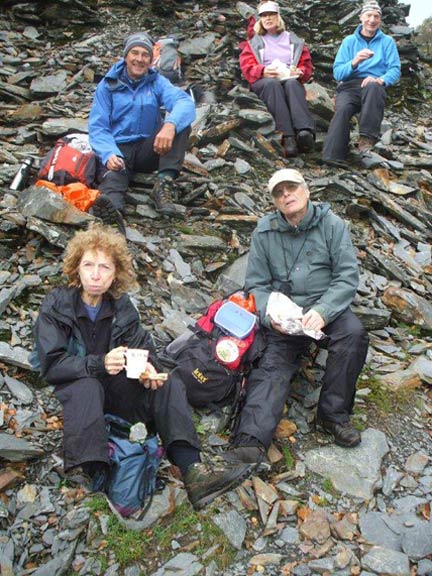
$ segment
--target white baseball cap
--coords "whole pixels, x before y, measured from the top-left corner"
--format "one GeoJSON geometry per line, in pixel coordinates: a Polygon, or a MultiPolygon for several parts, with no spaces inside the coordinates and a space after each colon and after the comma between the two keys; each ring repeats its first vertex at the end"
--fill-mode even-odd
{"type": "Polygon", "coordinates": [[[306,186],[306,183],[302,175],[299,171],[292,169],[281,169],[274,173],[270,179],[268,183],[268,188],[271,194],[275,187],[280,183],[284,182],[300,184],[306,186]]]}
{"type": "Polygon", "coordinates": [[[277,2],[271,1],[267,1],[260,5],[258,9],[258,14],[260,15],[263,13],[268,12],[272,12],[279,13],[280,11],[279,6],[277,2]]]}

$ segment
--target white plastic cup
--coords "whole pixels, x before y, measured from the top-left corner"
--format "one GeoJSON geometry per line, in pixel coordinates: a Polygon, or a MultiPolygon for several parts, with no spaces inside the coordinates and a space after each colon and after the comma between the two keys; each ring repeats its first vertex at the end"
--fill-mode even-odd
{"type": "Polygon", "coordinates": [[[149,352],[149,350],[129,348],[126,352],[126,374],[128,378],[137,379],[144,371],[145,373],[149,352]]]}

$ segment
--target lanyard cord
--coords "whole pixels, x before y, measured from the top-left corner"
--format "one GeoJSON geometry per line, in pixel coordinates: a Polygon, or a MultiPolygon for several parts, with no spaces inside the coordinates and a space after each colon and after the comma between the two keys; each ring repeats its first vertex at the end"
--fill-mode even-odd
{"type": "MultiPolygon", "coordinates": [[[[284,245],[281,233],[280,237],[282,252],[284,256],[285,264],[287,271],[287,277],[286,282],[289,282],[290,276],[295,266],[304,247],[308,237],[311,229],[309,228],[306,233],[302,244],[295,257],[291,267],[288,266],[288,261],[286,251],[284,245]]],[[[313,207],[313,213],[312,220],[315,215],[316,209],[315,204],[313,207]]]]}

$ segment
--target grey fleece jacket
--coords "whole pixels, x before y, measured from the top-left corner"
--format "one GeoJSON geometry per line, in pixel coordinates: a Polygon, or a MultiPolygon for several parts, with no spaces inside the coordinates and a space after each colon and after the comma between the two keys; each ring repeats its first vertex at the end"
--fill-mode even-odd
{"type": "Polygon", "coordinates": [[[309,203],[306,216],[298,226],[291,226],[279,211],[267,215],[260,220],[253,234],[244,288],[254,294],[262,323],[269,327],[269,321],[265,317],[267,304],[270,293],[274,291],[282,291],[306,311],[312,308],[322,316],[326,324],[330,323],[350,305],[356,293],[359,279],[357,260],[346,223],[331,211],[329,203],[309,203]]]}

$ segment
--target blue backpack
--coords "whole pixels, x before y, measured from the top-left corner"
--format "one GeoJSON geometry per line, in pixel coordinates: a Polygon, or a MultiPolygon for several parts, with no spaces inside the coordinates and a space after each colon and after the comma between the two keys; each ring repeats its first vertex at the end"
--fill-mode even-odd
{"type": "Polygon", "coordinates": [[[142,511],[138,519],[142,519],[151,504],[156,485],[157,471],[164,451],[158,444],[157,436],[149,437],[142,443],[128,441],[131,424],[119,417],[107,414],[105,418],[109,431],[110,470],[106,490],[109,499],[121,515],[127,517],[141,509],[142,511]]]}

